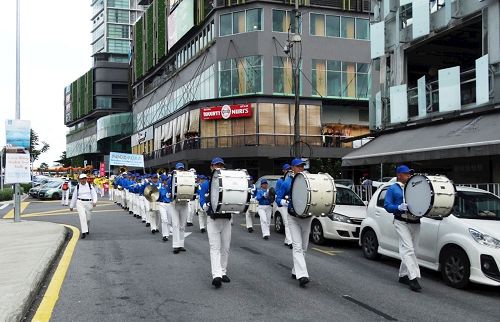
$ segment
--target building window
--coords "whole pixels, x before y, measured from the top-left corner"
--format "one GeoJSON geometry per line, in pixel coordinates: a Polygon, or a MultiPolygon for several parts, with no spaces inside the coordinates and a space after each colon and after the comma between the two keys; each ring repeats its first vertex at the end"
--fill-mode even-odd
{"type": "Polygon", "coordinates": [[[316,36],[338,37],[348,39],[369,40],[369,20],[364,18],[358,18],[341,16],[310,13],[310,34],[316,36]]]}
{"type": "Polygon", "coordinates": [[[355,18],[349,17],[341,17],[341,36],[342,38],[353,39],[355,38],[355,18]]]}
{"type": "Polygon", "coordinates": [[[356,39],[365,40],[369,40],[369,21],[368,19],[356,18],[356,39]]]}
{"type": "MultiPolygon", "coordinates": [[[[273,56],[273,93],[278,94],[285,94],[290,95],[295,93],[295,81],[292,62],[289,57],[281,57],[273,56]]],[[[300,76],[299,79],[299,86],[301,86],[300,81],[300,76]]]]}
{"type": "Polygon", "coordinates": [[[108,0],[107,2],[107,6],[110,7],[120,8],[127,9],[129,8],[129,0],[108,0]]]}
{"type": "Polygon", "coordinates": [[[93,44],[93,53],[97,53],[104,49],[104,37],[103,37],[98,40],[98,41],[93,44]]]}
{"type": "MultiPolygon", "coordinates": [[[[276,32],[288,32],[290,31],[291,33],[295,32],[295,18],[293,14],[293,12],[289,11],[273,9],[272,11],[273,15],[273,31],[276,32]]],[[[299,34],[301,31],[301,24],[299,20],[299,34]]]]}
{"type": "Polygon", "coordinates": [[[95,100],[97,109],[111,109],[112,107],[112,102],[111,97],[105,96],[96,96],[95,100]]]}
{"type": "Polygon", "coordinates": [[[344,62],[329,60],[313,60],[312,65],[312,74],[313,96],[350,98],[367,99],[369,91],[370,64],[364,63],[344,62]]]}
{"type": "Polygon", "coordinates": [[[325,15],[321,14],[310,13],[310,31],[311,35],[318,36],[325,36],[325,15]]]}
{"type": "Polygon", "coordinates": [[[121,23],[129,23],[129,12],[128,10],[108,9],[108,22],[121,23]]]}
{"type": "Polygon", "coordinates": [[[258,93],[262,93],[262,61],[261,56],[249,56],[240,58],[226,60],[219,62],[219,97],[258,93]]]}
{"type": "Polygon", "coordinates": [[[340,37],[340,16],[327,15],[326,18],[326,36],[333,37],[340,37]]]}
{"type": "Polygon", "coordinates": [[[113,53],[117,53],[128,54],[130,51],[130,42],[131,41],[127,40],[108,39],[108,52],[113,53]]]}
{"type": "Polygon", "coordinates": [[[263,9],[259,8],[242,11],[234,12],[228,14],[224,14],[220,16],[219,36],[224,36],[246,32],[259,31],[263,30],[262,27],[262,10],[263,9]]]}
{"type": "Polygon", "coordinates": [[[112,24],[108,25],[108,37],[115,38],[124,38],[128,39],[129,37],[129,26],[125,25],[115,25],[112,24]]]}

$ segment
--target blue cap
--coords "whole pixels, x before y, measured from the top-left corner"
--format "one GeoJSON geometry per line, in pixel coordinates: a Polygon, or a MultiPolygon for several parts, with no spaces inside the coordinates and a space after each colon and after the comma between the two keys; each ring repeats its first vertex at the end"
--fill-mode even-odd
{"type": "Polygon", "coordinates": [[[213,160],[212,158],[211,165],[218,164],[225,164],[222,158],[218,157],[215,157],[213,160]]]}
{"type": "Polygon", "coordinates": [[[183,163],[181,162],[177,163],[176,163],[175,167],[177,170],[181,169],[185,169],[185,167],[183,163]]]}
{"type": "Polygon", "coordinates": [[[157,178],[158,180],[159,176],[155,174],[150,175],[151,178],[157,178]]]}
{"type": "Polygon", "coordinates": [[[268,183],[267,179],[263,178],[261,181],[261,185],[264,184],[268,184],[268,183]]]}
{"type": "Polygon", "coordinates": [[[198,175],[198,178],[201,179],[205,180],[208,178],[206,176],[201,174],[202,175],[198,175]]]}
{"type": "Polygon", "coordinates": [[[396,168],[396,172],[397,174],[406,173],[412,173],[413,171],[413,169],[411,169],[407,166],[405,165],[401,165],[396,168]]]}
{"type": "Polygon", "coordinates": [[[161,180],[164,181],[168,180],[168,176],[164,174],[161,175],[161,180]]]}
{"type": "Polygon", "coordinates": [[[302,159],[298,158],[296,158],[292,160],[291,165],[292,166],[306,165],[305,164],[305,163],[302,159]]]}
{"type": "Polygon", "coordinates": [[[282,170],[289,170],[291,168],[290,164],[286,163],[282,166],[282,170]]]}

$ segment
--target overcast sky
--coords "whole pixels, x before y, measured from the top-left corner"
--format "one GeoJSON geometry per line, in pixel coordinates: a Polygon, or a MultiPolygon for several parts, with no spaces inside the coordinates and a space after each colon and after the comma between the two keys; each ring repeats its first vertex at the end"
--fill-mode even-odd
{"type": "MultiPolygon", "coordinates": [[[[21,0],[21,119],[30,120],[32,129],[39,133],[40,139],[50,144],[50,150],[41,156],[35,166],[44,161],[51,166],[65,149],[65,139],[66,129],[64,125],[63,98],[64,87],[86,72],[92,66],[90,39],[91,41],[90,27],[91,9],[89,0],[55,0],[51,1],[21,0]]],[[[5,146],[5,119],[15,119],[15,66],[16,42],[15,38],[16,18],[16,0],[3,0],[2,5],[2,19],[0,19],[0,38],[2,42],[0,53],[0,145],[5,146]]]]}

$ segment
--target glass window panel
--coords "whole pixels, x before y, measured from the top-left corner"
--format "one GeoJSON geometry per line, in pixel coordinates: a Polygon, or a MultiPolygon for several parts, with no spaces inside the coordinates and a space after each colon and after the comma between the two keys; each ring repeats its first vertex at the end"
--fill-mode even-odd
{"type": "Polygon", "coordinates": [[[488,55],[485,55],[475,61],[476,73],[475,71],[476,77],[476,105],[483,104],[489,102],[489,90],[490,92],[489,85],[489,60],[488,55]]]}
{"type": "Polygon", "coordinates": [[[231,120],[217,120],[217,147],[221,148],[222,147],[231,147],[232,145],[231,140],[232,142],[232,137],[231,120]]]}
{"type": "Polygon", "coordinates": [[[284,93],[284,77],[282,57],[275,57],[277,56],[273,57],[273,92],[276,93],[284,93]]]}
{"type": "Polygon", "coordinates": [[[219,30],[220,28],[220,36],[232,35],[232,14],[225,14],[220,16],[220,25],[219,30]]]}
{"type": "Polygon", "coordinates": [[[245,130],[245,121],[244,117],[239,119],[232,119],[232,137],[233,135],[232,142],[233,146],[244,146],[245,144],[245,136],[244,138],[245,130]]]}
{"type": "Polygon", "coordinates": [[[214,148],[215,146],[216,126],[216,122],[208,120],[206,121],[202,121],[201,126],[201,147],[204,148],[214,148]]]}
{"type": "Polygon", "coordinates": [[[230,96],[231,94],[231,70],[221,70],[219,74],[219,96],[223,97],[226,96],[230,96]]]}
{"type": "Polygon", "coordinates": [[[343,62],[342,65],[342,71],[343,69],[342,78],[342,96],[345,97],[356,97],[356,63],[343,62]]]}
{"type": "Polygon", "coordinates": [[[273,145],[274,141],[274,111],[272,103],[260,103],[258,108],[259,118],[259,135],[260,133],[259,141],[259,145],[273,145]]]}
{"type": "Polygon", "coordinates": [[[327,15],[326,18],[326,35],[332,37],[340,37],[340,17],[338,16],[327,15]]]}
{"type": "Polygon", "coordinates": [[[438,71],[439,99],[439,111],[444,112],[456,110],[460,110],[461,106],[461,100],[460,77],[460,66],[443,69],[438,71]]]}
{"type": "Polygon", "coordinates": [[[341,73],[339,72],[328,71],[327,74],[327,96],[330,96],[341,97],[341,90],[342,86],[341,81],[341,73]]]}
{"type": "Polygon", "coordinates": [[[277,10],[273,9],[273,31],[276,32],[287,32],[286,21],[286,13],[288,13],[284,10],[277,10]]]}
{"type": "Polygon", "coordinates": [[[313,60],[312,80],[313,86],[313,96],[326,96],[326,68],[325,63],[327,63],[323,60],[313,60]]]}
{"type": "Polygon", "coordinates": [[[354,39],[355,34],[355,19],[351,17],[342,17],[341,20],[341,37],[344,38],[354,39]]]}
{"type": "Polygon", "coordinates": [[[321,110],[320,106],[316,105],[307,105],[307,134],[308,136],[306,142],[311,145],[321,146],[322,142],[321,137],[321,119],[320,121],[321,110]]]}
{"type": "Polygon", "coordinates": [[[245,145],[256,145],[257,143],[256,133],[257,125],[256,118],[257,114],[256,103],[251,103],[253,111],[252,116],[252,117],[243,119],[245,120],[245,145]]]}
{"type": "Polygon", "coordinates": [[[234,12],[233,15],[233,34],[235,34],[245,32],[245,12],[243,11],[239,12],[234,12]]]}
{"type": "Polygon", "coordinates": [[[370,32],[372,41],[370,41],[371,51],[370,50],[371,56],[371,60],[383,56],[385,53],[385,22],[383,21],[378,23],[372,24],[370,27],[370,32]]]}
{"type": "Polygon", "coordinates": [[[408,118],[408,111],[407,88],[407,84],[402,85],[390,87],[390,113],[391,123],[407,122],[408,118]]]}
{"type": "Polygon", "coordinates": [[[246,23],[246,31],[249,32],[255,31],[262,30],[262,9],[258,8],[256,9],[251,9],[246,11],[247,16],[246,23]]]}
{"type": "Polygon", "coordinates": [[[369,23],[368,19],[356,18],[356,39],[365,40],[369,40],[369,23]]]}
{"type": "Polygon", "coordinates": [[[292,138],[289,134],[291,133],[290,118],[290,108],[288,104],[274,104],[275,122],[275,133],[277,134],[276,139],[276,145],[284,145],[286,146],[291,145],[291,138],[292,138]]]}
{"type": "Polygon", "coordinates": [[[359,73],[357,74],[356,85],[357,89],[356,90],[357,94],[356,97],[361,98],[368,98],[369,86],[369,74],[359,73]]]}
{"type": "Polygon", "coordinates": [[[320,36],[325,36],[325,16],[321,14],[317,14],[311,13],[310,16],[310,31],[311,35],[320,36]]]}

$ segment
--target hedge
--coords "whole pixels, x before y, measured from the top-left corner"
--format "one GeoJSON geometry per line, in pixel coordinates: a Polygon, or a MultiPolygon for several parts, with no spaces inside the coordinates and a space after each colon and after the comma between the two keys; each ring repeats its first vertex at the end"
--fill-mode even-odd
{"type": "MultiPolygon", "coordinates": [[[[13,200],[13,196],[14,192],[13,188],[5,188],[2,190],[0,190],[0,201],[8,201],[13,200]]],[[[31,188],[31,184],[21,184],[21,193],[27,192],[31,188]]]]}

